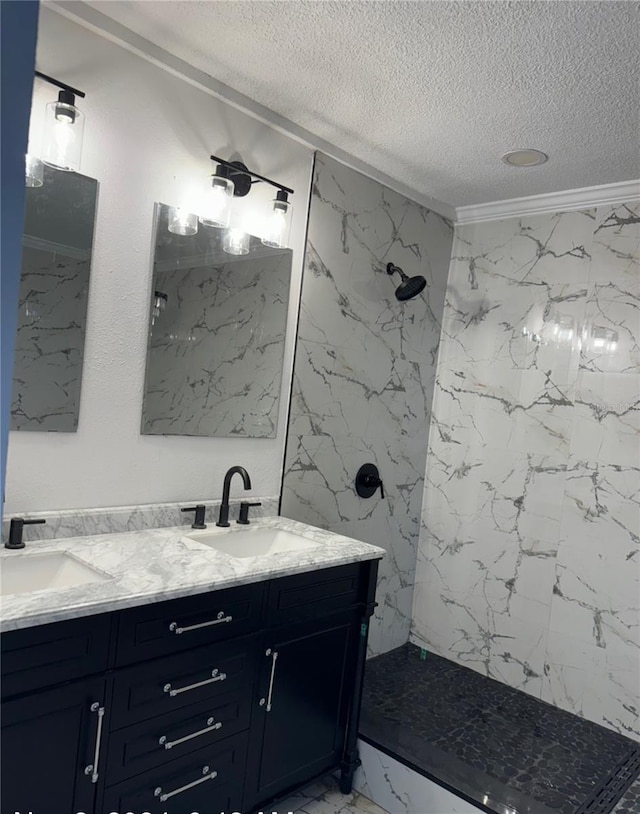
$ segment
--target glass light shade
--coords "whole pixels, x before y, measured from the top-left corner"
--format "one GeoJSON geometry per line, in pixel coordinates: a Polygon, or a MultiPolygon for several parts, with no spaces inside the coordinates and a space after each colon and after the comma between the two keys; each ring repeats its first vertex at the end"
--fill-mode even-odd
{"type": "Polygon", "coordinates": [[[191,236],[197,234],[198,230],[198,216],[180,207],[170,207],[168,213],[168,231],[171,233],[184,236],[191,236]]]}
{"type": "Polygon", "coordinates": [[[26,154],[25,157],[25,179],[26,187],[34,188],[43,186],[43,181],[44,165],[40,159],[32,155],[26,154]]]}
{"type": "Polygon", "coordinates": [[[213,176],[211,189],[206,193],[199,218],[202,224],[218,228],[226,228],[230,223],[232,203],[234,192],[234,184],[230,179],[217,175],[213,176]]]}
{"type": "Polygon", "coordinates": [[[234,228],[226,230],[223,241],[223,249],[226,253],[234,255],[245,255],[249,253],[250,245],[250,234],[240,229],[234,228]]]}
{"type": "Polygon", "coordinates": [[[81,158],[84,128],[84,114],[73,105],[57,101],[46,105],[42,158],[44,163],[57,169],[65,171],[79,171],[81,158]]]}
{"type": "Polygon", "coordinates": [[[272,211],[269,215],[266,222],[262,242],[265,245],[276,248],[285,248],[288,246],[291,223],[292,206],[287,200],[283,200],[280,196],[272,202],[272,211]]]}
{"type": "Polygon", "coordinates": [[[593,326],[591,332],[591,351],[595,353],[604,354],[613,354],[617,351],[619,336],[615,330],[605,327],[597,326],[593,326]]]}
{"type": "Polygon", "coordinates": [[[558,346],[565,345],[572,346],[576,335],[576,326],[574,318],[570,316],[557,313],[552,313],[549,319],[544,321],[541,333],[544,344],[553,343],[558,346]]]}

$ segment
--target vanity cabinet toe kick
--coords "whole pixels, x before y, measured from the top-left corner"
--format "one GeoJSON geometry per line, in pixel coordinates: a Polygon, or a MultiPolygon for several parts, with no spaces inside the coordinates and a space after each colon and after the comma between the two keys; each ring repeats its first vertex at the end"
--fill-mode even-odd
{"type": "Polygon", "coordinates": [[[369,620],[373,612],[378,560],[371,560],[254,584],[6,633],[2,637],[2,811],[57,814],[122,812],[176,814],[238,811],[248,813],[285,796],[324,772],[341,769],[341,790],[348,792],[359,761],[356,746],[369,620]]]}

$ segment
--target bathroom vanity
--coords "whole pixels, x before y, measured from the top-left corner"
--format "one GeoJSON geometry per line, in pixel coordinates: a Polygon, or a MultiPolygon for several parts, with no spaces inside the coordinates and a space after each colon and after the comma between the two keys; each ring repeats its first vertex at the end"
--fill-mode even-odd
{"type": "MultiPolygon", "coordinates": [[[[260,808],[330,769],[341,769],[343,790],[349,790],[358,759],[355,748],[369,619],[373,611],[379,549],[287,521],[281,521],[332,542],[315,548],[236,560],[235,575],[219,574],[227,555],[175,538],[179,531],[168,529],[93,538],[96,560],[104,542],[113,562],[116,550],[129,567],[120,580],[130,580],[141,552],[133,553],[134,540],[113,540],[146,536],[152,558],[162,537],[172,537],[162,567],[175,569],[186,553],[196,560],[200,581],[184,596],[166,599],[173,592],[184,592],[189,578],[183,573],[158,596],[151,584],[130,601],[116,601],[118,575],[101,583],[59,591],[53,619],[65,615],[61,594],[68,595],[67,618],[47,624],[20,625],[34,614],[34,600],[54,591],[10,597],[8,626],[15,628],[2,635],[2,811],[73,812],[174,812],[248,812],[260,808]],[[87,615],[99,605],[101,593],[118,609],[87,615]],[[199,590],[207,579],[233,586],[199,590]],[[73,606],[73,592],[86,597],[73,606]],[[95,604],[86,606],[92,592],[95,604]]],[[[74,556],[90,543],[86,537],[80,542],[54,540],[37,546],[59,550],[64,543],[74,556]]],[[[157,561],[148,559],[148,568],[157,568],[157,561]]]]}

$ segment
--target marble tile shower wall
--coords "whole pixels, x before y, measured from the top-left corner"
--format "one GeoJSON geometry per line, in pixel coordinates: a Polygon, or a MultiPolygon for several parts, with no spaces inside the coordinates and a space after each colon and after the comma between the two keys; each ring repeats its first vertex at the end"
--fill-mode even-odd
{"type": "Polygon", "coordinates": [[[627,735],[639,739],[638,692],[640,685],[640,457],[640,204],[624,205],[462,226],[456,232],[446,298],[429,444],[413,612],[412,641],[544,700],[627,735]]]}
{"type": "Polygon", "coordinates": [[[452,225],[440,216],[323,155],[316,158],[283,489],[282,511],[283,515],[381,546],[389,553],[380,566],[377,610],[371,626],[370,652],[379,654],[408,640],[430,413],[442,311],[453,235],[452,225]],[[429,283],[424,295],[403,304],[394,299],[395,282],[386,275],[386,263],[392,261],[411,275],[423,274],[429,283]],[[362,499],[355,494],[354,481],[359,467],[366,462],[377,463],[384,483],[385,498],[362,499]]]}

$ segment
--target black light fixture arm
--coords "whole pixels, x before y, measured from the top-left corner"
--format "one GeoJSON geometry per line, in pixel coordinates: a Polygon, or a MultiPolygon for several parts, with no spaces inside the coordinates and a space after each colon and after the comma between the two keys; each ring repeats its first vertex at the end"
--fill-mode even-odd
{"type": "MultiPolygon", "coordinates": [[[[245,168],[240,171],[259,181],[265,182],[278,189],[288,194],[294,194],[294,190],[276,182],[249,169],[245,168]]],[[[236,173],[239,173],[238,162],[231,162],[211,154],[210,159],[227,168],[236,173]]]]}
{"type": "Polygon", "coordinates": [[[84,99],[87,94],[67,84],[36,70],[35,72],[35,76],[63,90],[71,93],[84,99]]]}

